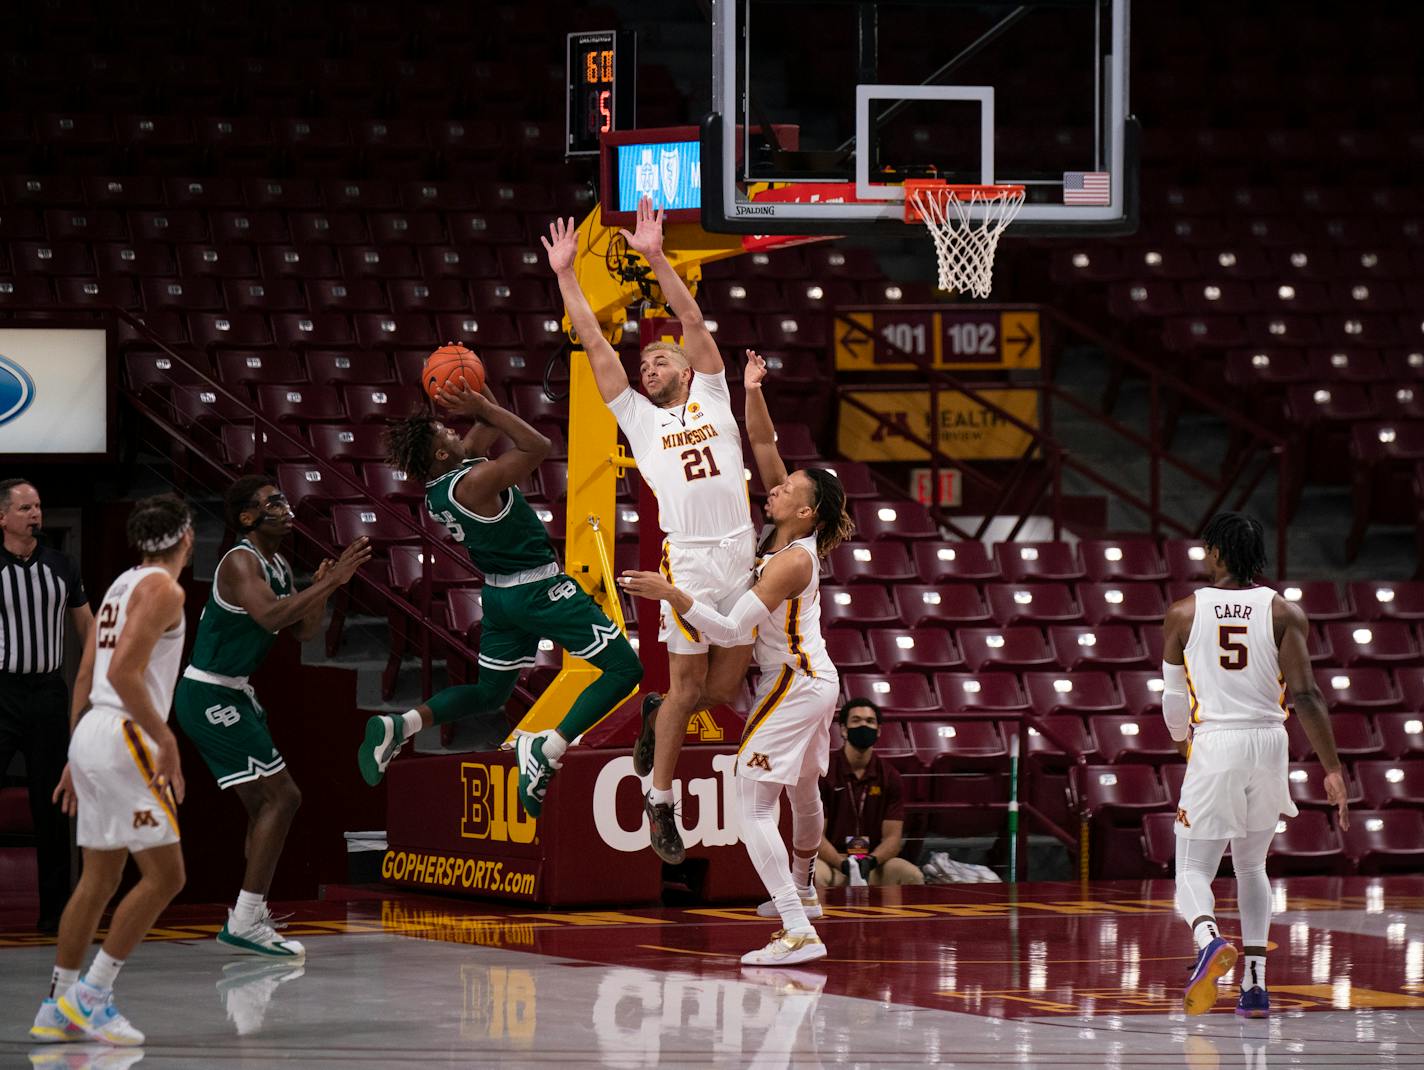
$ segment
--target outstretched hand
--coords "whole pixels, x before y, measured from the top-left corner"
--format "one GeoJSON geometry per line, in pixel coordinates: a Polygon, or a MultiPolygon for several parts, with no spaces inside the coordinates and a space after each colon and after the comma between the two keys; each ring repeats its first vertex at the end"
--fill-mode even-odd
{"type": "Polygon", "coordinates": [[[456,415],[482,419],[495,404],[484,394],[474,390],[463,378],[456,382],[452,379],[447,379],[435,399],[438,405],[456,415]]]}
{"type": "Polygon", "coordinates": [[[760,388],[768,371],[765,359],[752,349],[745,350],[746,360],[744,371],[744,386],[748,389],[760,388]]]}
{"type": "Polygon", "coordinates": [[[636,229],[631,233],[624,228],[619,231],[627,241],[630,248],[639,253],[646,259],[659,255],[663,248],[663,226],[665,213],[663,208],[654,209],[650,198],[645,195],[638,201],[636,229]]]}
{"type": "Polygon", "coordinates": [[[578,242],[578,232],[573,217],[556,219],[549,225],[549,238],[539,237],[546,252],[551,269],[557,274],[571,269],[577,252],[578,242]]]}
{"type": "Polygon", "coordinates": [[[658,600],[667,600],[674,591],[674,586],[666,581],[659,573],[642,571],[625,571],[617,580],[621,589],[633,596],[658,600]]]}
{"type": "Polygon", "coordinates": [[[373,552],[373,548],[368,538],[363,536],[357,539],[344,549],[337,560],[332,566],[329,573],[338,585],[345,585],[360,567],[369,561],[373,552]]]}

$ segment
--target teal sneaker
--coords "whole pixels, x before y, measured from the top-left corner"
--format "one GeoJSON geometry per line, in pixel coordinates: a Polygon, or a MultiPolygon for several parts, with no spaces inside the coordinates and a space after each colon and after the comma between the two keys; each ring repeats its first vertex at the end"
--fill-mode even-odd
{"type": "Polygon", "coordinates": [[[402,737],[402,727],[397,718],[378,714],[368,719],[364,740],[358,750],[358,763],[362,777],[367,784],[374,787],[380,783],[389,764],[407,742],[402,737]]]}
{"type": "Polygon", "coordinates": [[[539,816],[553,773],[560,765],[545,757],[543,750],[545,735],[520,735],[516,742],[516,753],[518,765],[518,789],[522,805],[530,816],[535,818],[539,816]]]}

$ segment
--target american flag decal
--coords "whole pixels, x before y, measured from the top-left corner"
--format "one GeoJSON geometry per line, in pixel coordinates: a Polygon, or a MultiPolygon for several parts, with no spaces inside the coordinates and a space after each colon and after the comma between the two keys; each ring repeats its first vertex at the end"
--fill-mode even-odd
{"type": "Polygon", "coordinates": [[[1110,201],[1109,180],[1110,172],[1065,172],[1063,183],[1063,200],[1065,205],[1108,205],[1110,201]]]}

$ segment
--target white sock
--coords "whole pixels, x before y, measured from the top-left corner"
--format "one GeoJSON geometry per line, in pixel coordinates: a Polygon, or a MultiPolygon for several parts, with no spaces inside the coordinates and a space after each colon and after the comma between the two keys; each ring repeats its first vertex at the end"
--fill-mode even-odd
{"type": "Polygon", "coordinates": [[[552,764],[557,764],[567,750],[568,744],[557,731],[552,731],[543,737],[542,752],[545,758],[552,764]]]}
{"type": "Polygon", "coordinates": [[[775,894],[773,898],[785,929],[788,933],[797,934],[815,933],[807,917],[798,890],[792,885],[786,885],[775,894]]]}
{"type": "Polygon", "coordinates": [[[1204,919],[1196,923],[1193,929],[1193,935],[1198,951],[1220,935],[1215,919],[1204,919]]]}
{"type": "Polygon", "coordinates": [[[233,912],[233,926],[238,929],[244,929],[256,924],[261,915],[265,900],[265,896],[259,893],[240,890],[233,912]]]}
{"type": "Polygon", "coordinates": [[[85,983],[94,988],[103,991],[111,990],[124,961],[115,959],[101,948],[97,953],[84,978],[85,983]]]}
{"type": "Polygon", "coordinates": [[[1244,955],[1243,960],[1243,966],[1241,978],[1241,987],[1243,991],[1252,988],[1259,987],[1264,989],[1266,985],[1266,956],[1244,955]]]}
{"type": "Polygon", "coordinates": [[[671,789],[658,789],[654,787],[648,793],[648,797],[653,805],[671,805],[673,801],[673,797],[671,789]]]}
{"type": "Polygon", "coordinates": [[[53,968],[51,989],[49,994],[50,998],[54,998],[65,993],[79,978],[80,973],[79,969],[64,969],[57,965],[53,968]]]}
{"type": "Polygon", "coordinates": [[[397,720],[402,740],[407,740],[411,738],[421,730],[423,726],[422,718],[419,712],[413,709],[402,715],[397,720]]]}

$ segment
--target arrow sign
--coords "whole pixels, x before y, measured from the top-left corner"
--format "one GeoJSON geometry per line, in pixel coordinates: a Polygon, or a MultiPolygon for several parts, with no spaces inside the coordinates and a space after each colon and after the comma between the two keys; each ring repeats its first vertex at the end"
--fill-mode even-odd
{"type": "Polygon", "coordinates": [[[1036,341],[1035,335],[1030,334],[1025,325],[1019,323],[1015,334],[1006,335],[1004,339],[1005,343],[1019,346],[1018,350],[1014,355],[1016,359],[1022,359],[1036,341]]]}

